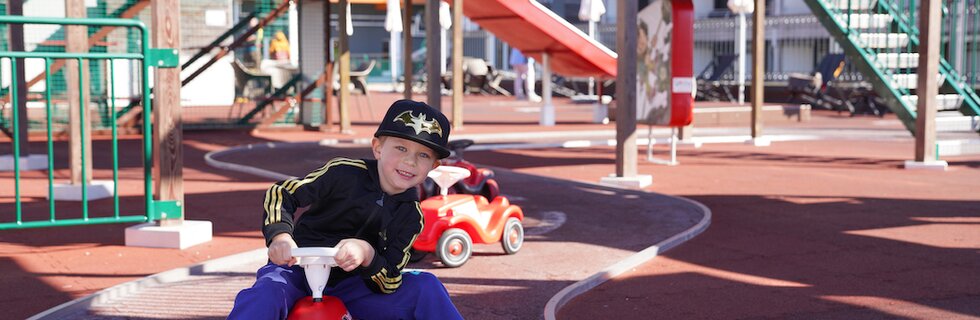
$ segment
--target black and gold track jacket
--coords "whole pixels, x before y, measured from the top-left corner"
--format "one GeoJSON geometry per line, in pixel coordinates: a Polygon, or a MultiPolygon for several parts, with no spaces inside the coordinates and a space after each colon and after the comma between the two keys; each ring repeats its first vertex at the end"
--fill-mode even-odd
{"type": "Polygon", "coordinates": [[[301,179],[293,179],[277,182],[267,190],[264,204],[265,218],[262,230],[268,245],[273,237],[281,233],[291,233],[299,247],[333,247],[341,240],[347,238],[357,238],[367,241],[375,248],[375,256],[369,266],[348,273],[335,266],[332,270],[328,285],[333,286],[342,280],[354,276],[360,276],[373,291],[380,293],[392,293],[401,285],[401,271],[409,261],[411,247],[424,225],[416,190],[413,188],[396,195],[387,195],[381,190],[376,160],[356,160],[344,158],[336,158],[301,179]],[[294,214],[297,208],[309,207],[294,223],[294,214]]]}

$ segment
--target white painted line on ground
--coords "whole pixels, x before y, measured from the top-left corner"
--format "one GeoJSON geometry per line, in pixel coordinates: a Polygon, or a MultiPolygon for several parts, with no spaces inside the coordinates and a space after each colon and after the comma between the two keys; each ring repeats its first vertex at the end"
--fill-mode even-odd
{"type": "Polygon", "coordinates": [[[550,299],[544,308],[544,319],[549,320],[555,320],[559,309],[577,296],[639,265],[649,261],[656,257],[660,252],[664,252],[693,238],[707,229],[711,221],[711,210],[702,204],[692,200],[680,197],[673,197],[681,200],[689,202],[701,209],[703,213],[703,217],[697,224],[686,230],[641,251],[581,281],[575,283],[563,289],[550,299]]]}
{"type": "Polygon", "coordinates": [[[556,211],[548,211],[541,213],[541,221],[537,226],[525,228],[525,235],[544,235],[561,227],[567,220],[567,216],[564,212],[556,211]]]}

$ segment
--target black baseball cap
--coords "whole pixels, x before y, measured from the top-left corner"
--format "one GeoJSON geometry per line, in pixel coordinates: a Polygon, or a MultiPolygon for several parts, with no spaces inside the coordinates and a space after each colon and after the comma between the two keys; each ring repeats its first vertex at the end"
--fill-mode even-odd
{"type": "Polygon", "coordinates": [[[450,132],[450,125],[444,114],[423,102],[404,99],[394,102],[389,108],[374,135],[375,137],[386,136],[392,136],[412,140],[432,149],[440,159],[450,156],[450,151],[447,146],[450,132]]]}

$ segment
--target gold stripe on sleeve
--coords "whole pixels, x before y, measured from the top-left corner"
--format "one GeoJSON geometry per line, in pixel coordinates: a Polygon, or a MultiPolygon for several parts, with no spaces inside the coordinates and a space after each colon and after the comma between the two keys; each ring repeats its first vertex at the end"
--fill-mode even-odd
{"type": "Polygon", "coordinates": [[[272,200],[273,189],[277,188],[279,185],[274,185],[267,189],[264,202],[264,210],[266,213],[266,219],[265,224],[267,225],[273,223],[274,213],[274,209],[272,205],[273,198],[272,200]]]}
{"type": "Polygon", "coordinates": [[[314,181],[328,171],[329,168],[339,165],[349,165],[367,170],[366,162],[360,160],[356,160],[345,158],[335,158],[320,168],[310,173],[303,179],[291,179],[274,185],[267,190],[265,197],[264,205],[266,216],[265,225],[280,222],[282,218],[282,204],[284,200],[284,190],[292,194],[300,187],[314,181]]]}
{"type": "Polygon", "coordinates": [[[335,158],[319,169],[314,171],[309,174],[302,180],[290,180],[284,184],[286,189],[289,193],[293,193],[301,186],[314,181],[328,171],[329,168],[339,165],[350,165],[367,170],[366,164],[363,161],[344,158],[335,158]]]}

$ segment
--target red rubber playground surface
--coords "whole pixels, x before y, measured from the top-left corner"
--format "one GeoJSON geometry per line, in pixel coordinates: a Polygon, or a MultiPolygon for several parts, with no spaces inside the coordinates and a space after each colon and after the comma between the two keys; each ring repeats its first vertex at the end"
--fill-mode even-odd
{"type": "MultiPolygon", "coordinates": [[[[640,194],[593,186],[600,178],[614,172],[614,147],[507,149],[466,152],[466,159],[500,171],[503,194],[528,198],[516,201],[532,212],[565,211],[569,221],[548,234],[528,239],[528,247],[513,256],[501,256],[490,248],[459,269],[443,269],[434,262],[422,265],[442,278],[467,319],[540,318],[546,301],[562,288],[644,248],[696,222],[699,217],[667,205],[672,199],[658,194],[686,197],[711,209],[711,225],[704,233],[570,300],[557,314],[559,319],[858,318],[979,318],[980,310],[980,182],[980,156],[947,157],[950,165],[946,172],[902,170],[900,165],[911,157],[914,143],[893,118],[846,117],[817,111],[809,123],[769,125],[765,130],[802,130],[808,133],[854,132],[844,139],[835,134],[820,140],[777,141],[767,148],[734,143],[679,147],[679,166],[668,167],[645,162],[645,145],[639,146],[639,172],[652,175],[654,183],[640,194]],[[642,205],[615,212],[603,210],[634,198],[653,199],[657,209],[640,215],[642,205]],[[661,218],[664,224],[642,225],[661,218]],[[557,204],[544,209],[539,203],[557,204]],[[581,268],[565,267],[578,262],[581,268]]],[[[189,219],[211,221],[214,225],[214,241],[183,250],[124,247],[122,224],[1,231],[0,241],[0,306],[6,311],[4,318],[21,319],[99,290],[161,272],[259,248],[264,245],[258,227],[262,194],[271,179],[212,167],[203,160],[206,153],[253,143],[315,141],[326,138],[345,140],[369,136],[374,126],[369,118],[355,121],[355,137],[333,133],[212,131],[185,132],[184,149],[185,208],[189,219]]],[[[533,123],[537,113],[504,112],[503,120],[487,120],[497,110],[512,111],[505,102],[488,100],[469,115],[478,120],[453,134],[516,132],[614,130],[614,125],[588,124],[588,109],[559,105],[559,126],[544,129],[533,123]]],[[[84,318],[221,318],[238,288],[216,285],[214,295],[183,298],[214,299],[210,308],[180,312],[179,297],[159,294],[154,302],[170,309],[153,315],[137,313],[138,305],[120,305],[111,317],[91,314],[84,318]]],[[[248,155],[224,160],[295,175],[316,166],[316,159],[248,155]]],[[[12,205],[12,172],[0,173],[0,205],[6,213],[12,205]]],[[[124,172],[139,172],[138,157],[124,159],[124,172]]],[[[664,158],[667,146],[654,146],[655,155],[664,158]]],[[[27,178],[42,179],[45,173],[26,173],[27,178]]],[[[56,176],[66,178],[68,168],[56,170],[56,176]]],[[[124,143],[138,146],[138,140],[128,139],[124,143]]],[[[372,110],[380,114],[380,102],[372,110]]]]}

